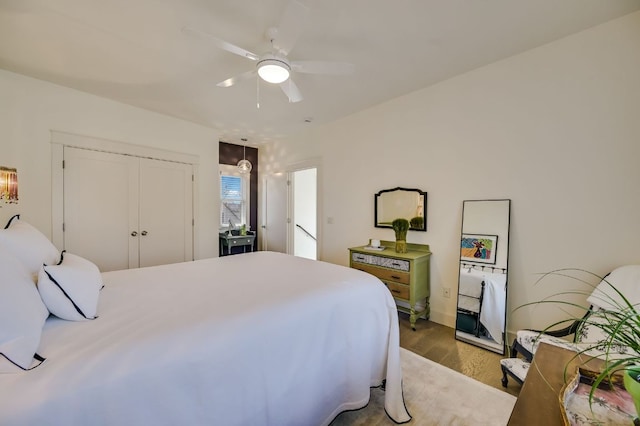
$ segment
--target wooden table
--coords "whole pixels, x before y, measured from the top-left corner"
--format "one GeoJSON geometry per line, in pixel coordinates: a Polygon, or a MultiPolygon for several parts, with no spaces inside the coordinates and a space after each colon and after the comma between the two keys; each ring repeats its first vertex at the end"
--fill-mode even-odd
{"type": "MultiPolygon", "coordinates": [[[[577,353],[572,351],[544,343],[540,343],[509,420],[508,425],[513,426],[519,425],[528,426],[560,426],[564,425],[562,417],[559,396],[560,391],[564,384],[564,371],[569,361],[568,372],[574,372],[578,365],[583,366],[587,357],[570,361],[577,353]]],[[[597,370],[603,361],[593,360],[588,363],[590,369],[597,370]]]]}

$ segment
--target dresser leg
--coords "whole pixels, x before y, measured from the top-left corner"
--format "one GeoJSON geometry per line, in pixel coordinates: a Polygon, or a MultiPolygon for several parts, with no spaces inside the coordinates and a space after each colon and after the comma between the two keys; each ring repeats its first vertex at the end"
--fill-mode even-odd
{"type": "Polygon", "coordinates": [[[415,305],[411,305],[410,310],[410,324],[413,331],[416,331],[416,328],[417,314],[415,310],[415,305]]]}

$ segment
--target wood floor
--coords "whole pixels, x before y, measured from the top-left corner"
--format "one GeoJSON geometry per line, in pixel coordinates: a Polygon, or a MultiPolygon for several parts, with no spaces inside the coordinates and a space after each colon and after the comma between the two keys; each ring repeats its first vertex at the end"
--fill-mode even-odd
{"type": "Polygon", "coordinates": [[[416,331],[412,330],[409,321],[409,316],[404,313],[399,313],[400,340],[400,346],[424,357],[475,379],[488,385],[517,396],[521,386],[511,379],[507,389],[503,388],[501,384],[502,373],[500,367],[499,360],[504,356],[454,339],[454,329],[443,325],[421,319],[416,324],[416,331]]]}

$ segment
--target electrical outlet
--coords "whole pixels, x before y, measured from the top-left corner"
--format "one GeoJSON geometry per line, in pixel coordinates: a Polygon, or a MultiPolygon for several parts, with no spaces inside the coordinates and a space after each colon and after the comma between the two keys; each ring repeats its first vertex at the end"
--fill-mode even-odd
{"type": "Polygon", "coordinates": [[[442,294],[444,298],[450,298],[450,288],[442,288],[442,294]]]}

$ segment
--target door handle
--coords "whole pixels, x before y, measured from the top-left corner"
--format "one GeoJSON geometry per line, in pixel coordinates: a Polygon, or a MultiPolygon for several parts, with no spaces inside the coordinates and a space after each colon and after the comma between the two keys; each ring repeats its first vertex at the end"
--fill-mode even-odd
{"type": "Polygon", "coordinates": [[[134,237],[136,237],[138,235],[137,231],[133,231],[132,233],[131,231],[131,236],[134,237]]]}
{"type": "Polygon", "coordinates": [[[142,237],[143,236],[145,236],[149,233],[146,231],[147,230],[141,232],[142,237]]]}

